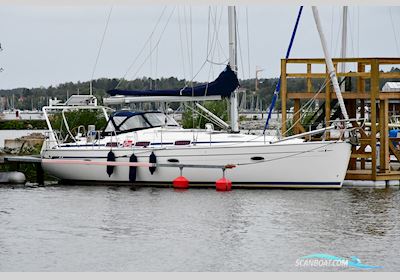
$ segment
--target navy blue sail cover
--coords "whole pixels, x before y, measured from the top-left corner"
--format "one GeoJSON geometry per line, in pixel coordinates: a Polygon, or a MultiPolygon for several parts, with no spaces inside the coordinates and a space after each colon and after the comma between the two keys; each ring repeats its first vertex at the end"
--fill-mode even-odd
{"type": "Polygon", "coordinates": [[[135,96],[201,96],[220,95],[223,97],[229,97],[234,90],[239,86],[239,82],[237,76],[234,71],[233,72],[231,68],[228,64],[223,73],[222,71],[215,81],[205,84],[193,87],[186,87],[182,89],[155,90],[127,90],[113,89],[106,92],[112,96],[118,95],[135,96]]]}

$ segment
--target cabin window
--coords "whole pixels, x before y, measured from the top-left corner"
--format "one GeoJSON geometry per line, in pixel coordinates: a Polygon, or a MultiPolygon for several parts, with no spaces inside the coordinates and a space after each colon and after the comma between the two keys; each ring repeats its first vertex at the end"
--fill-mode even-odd
{"type": "Polygon", "coordinates": [[[178,140],[180,141],[175,141],[175,145],[188,145],[192,142],[191,141],[187,140],[178,140]]]}
{"type": "Polygon", "coordinates": [[[159,112],[148,112],[144,113],[138,112],[120,111],[112,114],[109,119],[105,129],[103,131],[102,136],[106,135],[117,134],[145,129],[153,127],[168,126],[179,126],[174,119],[171,118],[171,117],[159,112]]]}
{"type": "Polygon", "coordinates": [[[142,115],[136,115],[131,117],[123,116],[115,116],[111,118],[110,118],[104,131],[105,132],[107,133],[116,131],[119,132],[138,130],[140,129],[149,128],[150,126],[143,117],[142,115]]]}
{"type": "Polygon", "coordinates": [[[114,131],[114,127],[111,121],[110,120],[107,124],[106,129],[105,127],[104,132],[112,132],[114,131]]]}
{"type": "Polygon", "coordinates": [[[121,131],[125,131],[140,128],[146,128],[150,127],[150,126],[141,115],[137,115],[127,119],[125,122],[120,125],[119,130],[121,131]]]}
{"type": "Polygon", "coordinates": [[[264,157],[258,156],[253,156],[255,157],[251,157],[251,160],[259,161],[260,160],[264,160],[264,157]]]}
{"type": "Polygon", "coordinates": [[[136,142],[135,146],[139,146],[146,147],[150,145],[150,142],[146,141],[142,141],[140,142],[136,142]]]}
{"type": "Polygon", "coordinates": [[[145,113],[145,115],[144,115],[148,122],[154,127],[167,125],[168,126],[178,126],[178,125],[175,120],[174,120],[170,117],[162,113],[157,112],[153,112],[151,113],[145,113]]]}
{"type": "Polygon", "coordinates": [[[109,142],[105,144],[107,145],[105,146],[110,147],[118,147],[118,143],[116,142],[109,142]]]}

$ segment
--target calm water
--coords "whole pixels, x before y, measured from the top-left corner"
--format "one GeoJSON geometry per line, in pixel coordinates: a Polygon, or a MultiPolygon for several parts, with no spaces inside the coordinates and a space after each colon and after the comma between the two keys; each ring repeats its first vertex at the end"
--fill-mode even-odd
{"type": "Polygon", "coordinates": [[[310,190],[234,190],[228,193],[220,193],[210,189],[194,189],[184,192],[176,192],[171,189],[143,188],[133,191],[126,187],[102,187],[56,186],[41,188],[14,188],[3,186],[0,190],[0,271],[314,271],[352,271],[357,269],[347,268],[300,268],[295,266],[296,259],[302,256],[315,253],[325,253],[344,257],[357,256],[364,264],[385,266],[380,271],[400,271],[400,230],[399,226],[400,192],[395,189],[343,189],[338,191],[310,190]]]}

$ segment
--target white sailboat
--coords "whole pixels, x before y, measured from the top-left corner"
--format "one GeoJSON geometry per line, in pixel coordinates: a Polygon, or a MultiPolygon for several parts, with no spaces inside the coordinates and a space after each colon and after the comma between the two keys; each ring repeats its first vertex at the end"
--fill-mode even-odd
{"type": "MultiPolygon", "coordinates": [[[[166,114],[159,112],[115,112],[108,117],[105,107],[98,106],[95,97],[90,95],[72,96],[65,104],[49,106],[42,108],[49,127],[49,135],[42,148],[42,165],[45,171],[63,180],[71,181],[132,183],[148,185],[158,185],[169,186],[177,176],[184,175],[189,181],[191,186],[204,186],[215,185],[216,180],[224,176],[229,179],[234,187],[341,188],[344,179],[351,152],[351,145],[346,141],[315,141],[307,142],[301,139],[301,135],[279,139],[275,137],[263,135],[257,136],[238,133],[237,94],[234,89],[230,91],[231,111],[231,132],[214,131],[210,125],[205,130],[191,129],[184,129],[166,114]],[[89,110],[102,109],[108,122],[101,134],[92,131],[93,127],[84,135],[71,135],[73,142],[64,144],[53,129],[48,114],[53,111],[89,110]]],[[[229,7],[230,35],[230,67],[236,71],[236,37],[235,11],[234,7],[229,7]]],[[[215,95],[205,96],[186,96],[182,95],[175,97],[156,96],[144,97],[132,97],[119,96],[115,99],[158,100],[167,100],[216,99],[215,95]]],[[[332,63],[324,45],[324,38],[321,30],[321,39],[335,91],[338,86],[332,63]]],[[[319,22],[316,8],[313,8],[317,26],[319,22]]],[[[228,75],[231,71],[229,67],[220,76],[228,75]]],[[[309,133],[321,133],[330,127],[309,133]]],[[[208,90],[215,84],[210,83],[205,86],[208,90]]],[[[344,117],[348,116],[343,106],[344,117]]]]}

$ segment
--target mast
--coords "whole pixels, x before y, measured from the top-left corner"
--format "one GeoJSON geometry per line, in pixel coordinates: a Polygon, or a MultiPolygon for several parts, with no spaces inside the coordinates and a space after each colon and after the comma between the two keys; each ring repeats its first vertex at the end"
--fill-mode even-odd
{"type": "Polygon", "coordinates": [[[265,69],[259,69],[256,65],[255,78],[255,90],[256,94],[259,88],[258,87],[259,84],[258,75],[258,73],[265,71],[263,70],[265,69]]]}
{"type": "Polygon", "coordinates": [[[316,6],[312,6],[312,9],[314,17],[315,22],[317,27],[321,42],[324,53],[326,65],[327,65],[328,72],[332,82],[341,110],[346,121],[347,123],[349,120],[349,118],[340,89],[340,88],[333,63],[327,47],[326,41],[322,28],[320,21],[318,10],[316,6]]]}
{"type": "Polygon", "coordinates": [[[254,110],[260,109],[260,111],[262,111],[262,99],[260,98],[259,97],[258,91],[259,87],[258,73],[264,71],[264,69],[259,69],[256,65],[255,80],[255,90],[254,94],[256,97],[257,102],[256,103],[256,109],[254,110]],[[258,106],[260,102],[261,104],[260,108],[258,106]]]}
{"type": "Polygon", "coordinates": [[[92,83],[93,79],[90,80],[90,85],[89,83],[90,87],[89,92],[92,97],[93,93],[93,88],[92,83]]]}
{"type": "MultiPolygon", "coordinates": [[[[228,17],[229,39],[229,63],[232,70],[237,74],[237,41],[236,34],[237,36],[236,27],[236,10],[234,6],[228,6],[228,17]]],[[[238,110],[237,89],[231,93],[230,100],[230,123],[232,132],[239,132],[238,115],[238,110]]]]}

